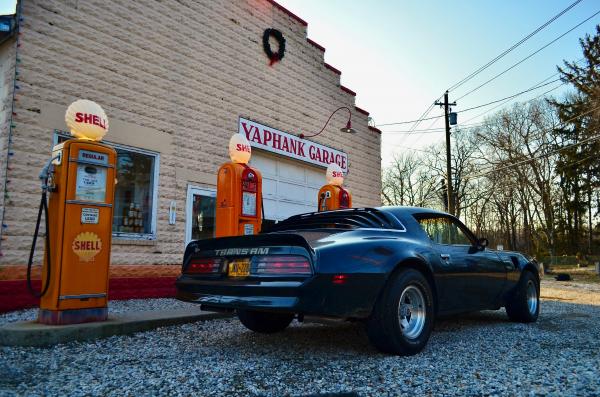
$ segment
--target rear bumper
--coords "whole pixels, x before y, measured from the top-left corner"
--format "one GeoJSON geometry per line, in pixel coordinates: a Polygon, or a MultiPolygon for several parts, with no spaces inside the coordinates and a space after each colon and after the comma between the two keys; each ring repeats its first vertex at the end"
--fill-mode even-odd
{"type": "Polygon", "coordinates": [[[220,295],[215,295],[186,292],[178,290],[176,298],[183,301],[198,303],[208,308],[212,307],[223,308],[253,309],[258,310],[291,311],[296,312],[300,311],[299,298],[295,297],[257,296],[247,297],[220,295]]]}
{"type": "Polygon", "coordinates": [[[176,282],[177,292],[176,298],[183,301],[198,303],[208,307],[286,311],[298,312],[303,311],[301,299],[304,281],[272,281],[254,280],[246,281],[224,280],[199,280],[182,274],[176,282]]]}
{"type": "Polygon", "coordinates": [[[240,280],[235,280],[223,278],[207,279],[196,278],[183,274],[176,281],[177,292],[176,296],[179,300],[201,304],[209,311],[211,307],[217,309],[238,309],[285,312],[346,318],[365,318],[369,316],[384,279],[381,275],[376,274],[364,275],[352,275],[344,285],[331,284],[331,275],[314,275],[306,279],[286,280],[278,279],[252,278],[240,280]]]}

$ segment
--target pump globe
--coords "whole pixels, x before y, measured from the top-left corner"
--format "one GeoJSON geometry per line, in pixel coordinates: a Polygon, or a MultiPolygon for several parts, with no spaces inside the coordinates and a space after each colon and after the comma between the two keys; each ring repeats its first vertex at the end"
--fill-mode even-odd
{"type": "Polygon", "coordinates": [[[101,141],[108,131],[109,125],[107,115],[99,104],[89,100],[81,99],[72,103],[68,108],[65,115],[65,121],[70,130],[71,134],[76,138],[94,141],[101,141]]]}
{"type": "Polygon", "coordinates": [[[330,163],[327,168],[326,173],[326,177],[327,183],[331,185],[339,186],[343,185],[344,175],[343,171],[339,165],[335,163],[330,163]]]}
{"type": "Polygon", "coordinates": [[[247,138],[243,135],[239,134],[235,134],[230,138],[229,145],[229,155],[232,162],[237,163],[246,164],[249,162],[251,155],[251,147],[249,142],[247,138]]]}

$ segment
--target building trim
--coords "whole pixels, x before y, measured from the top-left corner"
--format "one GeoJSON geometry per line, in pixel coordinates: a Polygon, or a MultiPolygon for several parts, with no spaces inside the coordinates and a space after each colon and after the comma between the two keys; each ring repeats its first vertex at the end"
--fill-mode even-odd
{"type": "Polygon", "coordinates": [[[324,63],[324,66],[328,69],[339,75],[341,75],[342,72],[336,68],[327,63],[324,63]]]}
{"type": "Polygon", "coordinates": [[[360,113],[365,114],[363,115],[369,116],[370,113],[367,111],[356,106],[355,105],[355,110],[360,113]]]}
{"type": "Polygon", "coordinates": [[[302,25],[306,27],[308,23],[278,3],[276,1],[272,0],[265,0],[269,3],[283,12],[287,15],[299,22],[302,25]]]}
{"type": "Polygon", "coordinates": [[[327,51],[326,50],[325,48],[309,38],[306,39],[308,43],[315,47],[323,52],[327,51]]]}
{"type": "Polygon", "coordinates": [[[377,128],[372,126],[368,126],[369,130],[380,134],[383,132],[381,130],[377,128]]]}
{"type": "Polygon", "coordinates": [[[353,96],[356,96],[356,92],[355,92],[352,90],[342,85],[340,85],[341,90],[353,96]]]}

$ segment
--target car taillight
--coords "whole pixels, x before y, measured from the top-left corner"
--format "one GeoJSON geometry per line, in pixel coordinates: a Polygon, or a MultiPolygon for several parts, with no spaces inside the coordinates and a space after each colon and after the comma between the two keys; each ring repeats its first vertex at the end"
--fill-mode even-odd
{"type": "Polygon", "coordinates": [[[221,272],[222,258],[192,258],[189,263],[184,273],[203,274],[213,274],[221,272]]]}
{"type": "Polygon", "coordinates": [[[273,256],[254,256],[253,258],[252,273],[259,275],[309,275],[312,273],[309,261],[304,256],[286,255],[277,255],[273,256]]]}
{"type": "Polygon", "coordinates": [[[349,277],[345,274],[337,274],[332,276],[332,283],[335,284],[342,285],[340,284],[345,284],[348,278],[349,277]]]}

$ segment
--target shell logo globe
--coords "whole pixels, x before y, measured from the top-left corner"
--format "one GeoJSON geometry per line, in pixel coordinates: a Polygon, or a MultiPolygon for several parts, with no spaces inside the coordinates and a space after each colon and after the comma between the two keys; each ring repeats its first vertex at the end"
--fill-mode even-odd
{"type": "Polygon", "coordinates": [[[229,155],[232,162],[237,163],[246,164],[249,162],[251,155],[251,148],[250,144],[248,140],[244,135],[239,134],[235,134],[230,138],[229,145],[229,155]]]}
{"type": "Polygon", "coordinates": [[[338,186],[342,186],[344,178],[344,174],[341,168],[338,164],[334,163],[330,163],[327,168],[326,173],[326,177],[327,183],[333,185],[338,186]]]}
{"type": "Polygon", "coordinates": [[[101,141],[108,131],[109,125],[107,116],[101,106],[90,100],[81,99],[72,103],[68,108],[65,115],[65,121],[72,135],[77,138],[95,141],[101,141]]]}

